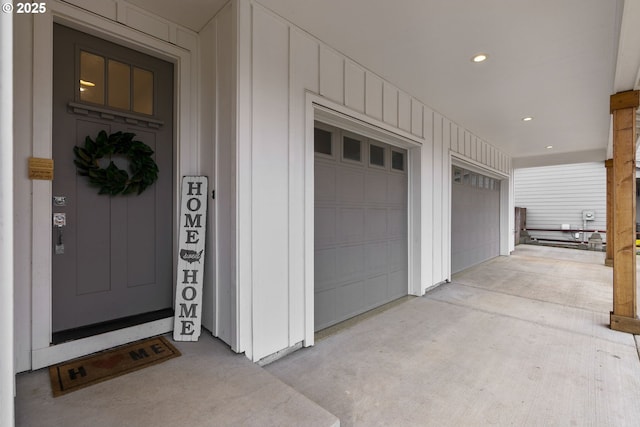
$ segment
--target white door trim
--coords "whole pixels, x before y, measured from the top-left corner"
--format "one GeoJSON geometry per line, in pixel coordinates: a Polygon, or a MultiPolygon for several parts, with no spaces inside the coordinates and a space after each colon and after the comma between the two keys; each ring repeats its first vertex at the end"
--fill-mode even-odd
{"type": "MultiPolygon", "coordinates": [[[[53,23],[59,23],[155,56],[175,64],[174,79],[176,83],[174,104],[176,145],[175,155],[174,186],[175,201],[179,201],[177,181],[179,176],[198,173],[198,99],[195,85],[198,81],[197,50],[197,38],[191,46],[181,48],[135,30],[135,24],[129,27],[59,1],[47,2],[47,13],[34,16],[33,67],[33,156],[48,158],[52,157],[53,23]]],[[[51,239],[52,189],[51,182],[33,180],[32,185],[32,283],[31,368],[36,369],[145,337],[171,331],[172,319],[166,319],[54,346],[50,345],[52,336],[51,307],[52,296],[51,253],[52,243],[51,239]]],[[[175,219],[172,233],[176,236],[175,219]]],[[[174,218],[178,218],[176,202],[174,218]]]]}
{"type": "MultiPolygon", "coordinates": [[[[304,284],[305,306],[304,347],[314,345],[314,202],[315,198],[314,189],[314,121],[318,120],[407,150],[408,184],[408,196],[407,205],[408,217],[408,236],[412,236],[416,233],[420,234],[422,211],[420,182],[421,178],[419,165],[425,140],[354,111],[311,92],[306,92],[305,107],[305,208],[305,258],[304,265],[305,277],[304,284]]],[[[420,239],[408,238],[408,283],[407,294],[421,296],[424,291],[421,278],[423,274],[420,256],[420,239]]]]}

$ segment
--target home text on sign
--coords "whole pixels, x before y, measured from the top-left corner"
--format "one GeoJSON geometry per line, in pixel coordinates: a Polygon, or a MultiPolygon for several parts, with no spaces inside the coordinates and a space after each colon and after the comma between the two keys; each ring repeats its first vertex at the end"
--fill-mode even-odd
{"type": "Polygon", "coordinates": [[[208,179],[204,176],[185,176],[182,181],[180,223],[179,254],[177,269],[176,295],[173,338],[177,341],[197,341],[200,335],[201,327],[202,297],[202,282],[204,275],[204,260],[206,232],[207,194],[208,179]]]}

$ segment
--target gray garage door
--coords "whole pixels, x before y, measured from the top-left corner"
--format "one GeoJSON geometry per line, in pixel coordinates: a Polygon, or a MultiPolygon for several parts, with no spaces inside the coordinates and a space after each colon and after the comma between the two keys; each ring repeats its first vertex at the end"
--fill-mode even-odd
{"type": "Polygon", "coordinates": [[[407,152],[401,149],[320,123],[316,123],[315,140],[315,330],[322,329],[407,294],[407,152]]]}
{"type": "Polygon", "coordinates": [[[452,213],[451,228],[452,274],[499,255],[500,247],[500,184],[499,180],[454,166],[452,172],[452,213]]]}

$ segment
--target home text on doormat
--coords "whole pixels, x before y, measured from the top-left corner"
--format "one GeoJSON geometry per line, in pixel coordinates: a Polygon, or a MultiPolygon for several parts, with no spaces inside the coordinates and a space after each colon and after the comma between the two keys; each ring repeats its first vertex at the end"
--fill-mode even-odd
{"type": "Polygon", "coordinates": [[[96,354],[49,367],[51,383],[54,398],[76,390],[159,363],[172,358],[180,356],[180,352],[163,337],[155,337],[130,344],[96,354]]]}

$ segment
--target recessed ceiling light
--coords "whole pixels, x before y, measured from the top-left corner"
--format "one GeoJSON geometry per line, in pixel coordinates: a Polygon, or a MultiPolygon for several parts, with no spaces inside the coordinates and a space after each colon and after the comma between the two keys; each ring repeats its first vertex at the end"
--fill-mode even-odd
{"type": "Polygon", "coordinates": [[[484,62],[484,61],[488,59],[488,55],[483,53],[480,53],[472,57],[472,61],[476,63],[484,62]]]}
{"type": "Polygon", "coordinates": [[[554,147],[552,145],[548,145],[544,148],[548,149],[552,149],[554,147]]]}
{"type": "Polygon", "coordinates": [[[529,122],[527,121],[532,121],[533,119],[533,117],[528,117],[530,116],[522,118],[522,121],[529,122]]]}

